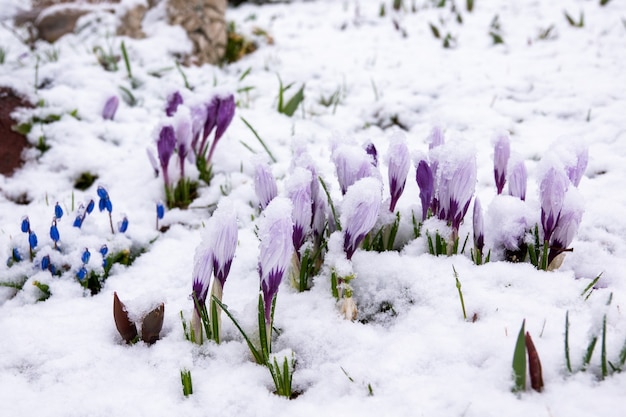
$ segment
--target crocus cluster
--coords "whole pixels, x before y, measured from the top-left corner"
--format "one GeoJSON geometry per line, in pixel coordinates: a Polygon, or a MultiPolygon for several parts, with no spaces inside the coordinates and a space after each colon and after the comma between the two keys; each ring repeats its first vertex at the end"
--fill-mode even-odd
{"type": "Polygon", "coordinates": [[[443,137],[438,129],[431,134],[433,138],[431,144],[438,144],[430,149],[428,159],[422,158],[417,161],[416,176],[417,183],[420,189],[420,198],[422,206],[422,220],[432,215],[445,222],[452,228],[452,244],[458,240],[458,230],[465,217],[475,190],[477,171],[475,151],[468,144],[458,143],[448,144],[443,142],[443,137]]]}
{"type": "Polygon", "coordinates": [[[184,105],[183,97],[178,91],[168,97],[165,112],[167,116],[158,130],[156,140],[158,159],[158,164],[149,150],[148,155],[156,174],[160,170],[163,174],[167,205],[171,208],[176,206],[184,208],[189,204],[193,193],[191,180],[186,176],[185,161],[195,163],[198,173],[199,179],[209,184],[212,176],[211,163],[216,146],[233,119],[235,110],[235,100],[232,94],[224,95],[215,95],[209,101],[188,107],[184,105]],[[178,156],[179,175],[175,185],[171,179],[169,169],[170,161],[175,152],[178,156]],[[214,131],[214,135],[209,147],[209,138],[214,131]]]}

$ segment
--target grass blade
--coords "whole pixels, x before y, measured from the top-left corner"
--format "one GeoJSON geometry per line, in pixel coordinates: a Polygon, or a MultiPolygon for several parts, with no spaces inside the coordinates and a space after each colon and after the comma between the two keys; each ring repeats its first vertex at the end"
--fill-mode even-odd
{"type": "Polygon", "coordinates": [[[565,357],[567,370],[571,373],[572,373],[572,369],[571,364],[569,348],[569,311],[566,312],[565,325],[565,357]]]}
{"type": "Polygon", "coordinates": [[[526,356],[525,333],[525,321],[524,319],[516,342],[512,365],[514,377],[514,384],[513,391],[516,392],[524,391],[526,383],[526,356]]]}
{"type": "Polygon", "coordinates": [[[466,309],[465,310],[464,300],[461,288],[461,284],[458,278],[458,274],[454,266],[453,267],[454,275],[456,282],[456,287],[458,291],[461,304],[462,308],[463,316],[464,320],[467,320],[466,309]]]}
{"type": "Polygon", "coordinates": [[[265,150],[273,162],[276,164],[277,160],[271,152],[265,143],[260,137],[256,131],[250,124],[246,119],[240,116],[240,118],[244,123],[252,132],[265,150]]]}
{"type": "Polygon", "coordinates": [[[245,332],[241,327],[237,321],[228,310],[228,308],[216,297],[212,295],[212,300],[219,305],[219,306],[226,314],[231,320],[236,327],[242,335],[255,359],[258,364],[264,364],[263,356],[259,352],[252,343],[245,332]]]}

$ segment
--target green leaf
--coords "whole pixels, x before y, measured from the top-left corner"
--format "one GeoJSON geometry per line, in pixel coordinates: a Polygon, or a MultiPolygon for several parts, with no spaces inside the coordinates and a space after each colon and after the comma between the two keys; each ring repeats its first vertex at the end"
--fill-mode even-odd
{"type": "Polygon", "coordinates": [[[429,23],[429,26],[434,37],[438,39],[442,38],[441,37],[439,30],[436,26],[431,23],[429,23]]]}
{"type": "Polygon", "coordinates": [[[606,313],[603,318],[602,332],[601,355],[601,363],[602,379],[606,378],[608,375],[607,361],[606,346],[606,313]]]}
{"type": "Polygon", "coordinates": [[[593,336],[586,350],[583,360],[582,370],[585,371],[591,360],[598,338],[597,336],[593,336]]]}
{"type": "Polygon", "coordinates": [[[571,373],[572,373],[572,369],[571,364],[569,348],[569,311],[566,312],[565,325],[565,357],[567,370],[571,373]]]}
{"type": "Polygon", "coordinates": [[[255,347],[245,332],[234,317],[229,311],[226,305],[225,305],[216,297],[212,294],[212,300],[219,305],[224,312],[231,320],[235,326],[239,331],[242,335],[255,359],[258,364],[262,364],[266,363],[262,355],[255,347]]]}
{"type": "Polygon", "coordinates": [[[524,320],[521,327],[515,347],[512,365],[514,377],[514,384],[513,391],[516,392],[524,391],[526,384],[526,361],[525,328],[525,320],[524,320]]]}
{"type": "Polygon", "coordinates": [[[280,112],[290,117],[292,117],[295,112],[300,104],[304,99],[304,90],[305,86],[304,83],[295,95],[291,97],[284,107],[280,112]]]}
{"type": "Polygon", "coordinates": [[[243,122],[252,132],[265,150],[268,155],[275,164],[277,160],[271,152],[265,143],[261,138],[256,131],[246,119],[240,116],[240,118],[243,122]]]}

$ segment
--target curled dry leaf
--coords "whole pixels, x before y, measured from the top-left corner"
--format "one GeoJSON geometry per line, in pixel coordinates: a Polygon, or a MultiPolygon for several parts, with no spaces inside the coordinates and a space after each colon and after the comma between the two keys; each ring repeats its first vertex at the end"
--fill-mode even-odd
{"type": "Polygon", "coordinates": [[[540,392],[543,390],[544,383],[543,383],[541,363],[538,354],[531,337],[529,333],[526,331],[525,340],[526,347],[528,358],[528,362],[531,386],[535,391],[540,392]]]}
{"type": "Polygon", "coordinates": [[[138,334],[136,326],[133,322],[130,321],[127,310],[125,306],[119,299],[116,292],[114,292],[113,310],[114,320],[118,331],[123,339],[128,343],[129,343],[136,338],[138,334]]]}
{"type": "Polygon", "coordinates": [[[159,338],[161,329],[162,329],[164,317],[164,305],[162,302],[157,308],[153,310],[144,317],[142,325],[142,340],[148,344],[152,344],[156,342],[159,338]]]}

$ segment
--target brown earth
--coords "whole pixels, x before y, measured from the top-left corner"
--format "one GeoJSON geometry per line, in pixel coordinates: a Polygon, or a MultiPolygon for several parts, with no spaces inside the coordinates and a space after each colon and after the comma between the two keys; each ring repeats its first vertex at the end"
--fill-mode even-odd
{"type": "Polygon", "coordinates": [[[15,170],[22,166],[23,162],[21,156],[22,152],[28,145],[26,137],[12,130],[12,126],[16,125],[16,121],[11,118],[11,114],[16,108],[23,107],[33,107],[26,99],[16,94],[12,89],[5,87],[0,87],[0,174],[8,176],[12,175],[15,170]]]}

